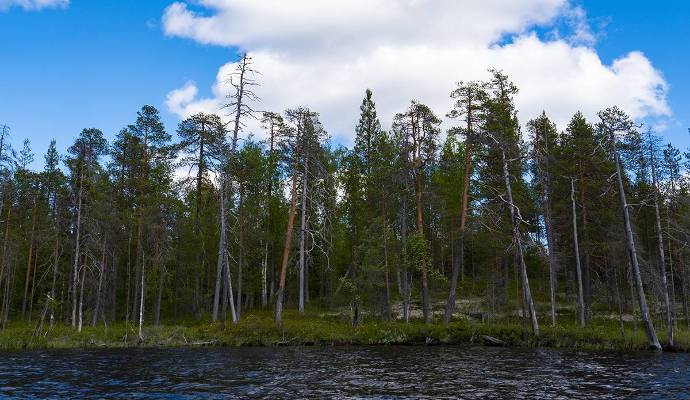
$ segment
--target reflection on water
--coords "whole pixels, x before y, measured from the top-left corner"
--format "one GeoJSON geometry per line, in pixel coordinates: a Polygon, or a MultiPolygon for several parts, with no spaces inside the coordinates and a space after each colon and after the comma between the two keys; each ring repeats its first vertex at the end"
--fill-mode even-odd
{"type": "Polygon", "coordinates": [[[0,398],[305,398],[560,398],[564,399],[625,398],[690,398],[690,356],[686,354],[635,353],[631,354],[579,352],[554,350],[469,347],[343,347],[331,348],[292,347],[288,348],[235,348],[92,350],[55,351],[0,354],[0,398]]]}

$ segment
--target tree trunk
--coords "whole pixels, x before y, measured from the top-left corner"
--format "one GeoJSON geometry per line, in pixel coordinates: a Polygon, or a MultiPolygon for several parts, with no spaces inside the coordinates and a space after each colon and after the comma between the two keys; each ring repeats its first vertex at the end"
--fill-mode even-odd
{"type": "Polygon", "coordinates": [[[92,317],[92,324],[91,322],[92,327],[96,327],[98,313],[101,305],[101,298],[102,288],[105,271],[105,265],[106,253],[105,248],[106,242],[104,237],[103,243],[101,263],[100,264],[99,277],[98,286],[96,294],[96,300],[94,309],[92,317]]]}
{"type": "Polygon", "coordinates": [[[77,203],[77,215],[75,241],[75,249],[73,269],[72,292],[72,327],[76,327],[77,311],[77,302],[78,304],[77,294],[80,252],[82,207],[83,187],[84,171],[83,173],[83,166],[80,173],[77,203]]]}
{"type": "Polygon", "coordinates": [[[524,257],[524,253],[521,234],[519,227],[520,222],[516,215],[516,207],[513,200],[507,159],[504,151],[502,150],[503,172],[511,219],[513,235],[517,249],[519,260],[523,293],[523,300],[526,304],[529,311],[533,334],[539,336],[539,326],[530,288],[528,275],[524,257]]]}
{"type": "Polygon", "coordinates": [[[236,312],[235,304],[233,296],[232,278],[229,266],[230,265],[227,251],[224,252],[225,265],[225,269],[227,282],[226,282],[228,293],[228,299],[231,311],[231,315],[233,324],[237,324],[238,320],[238,316],[236,312]]]}
{"type": "Polygon", "coordinates": [[[141,269],[140,292],[139,315],[139,322],[138,335],[139,341],[144,341],[143,332],[144,311],[145,289],[145,261],[143,252],[142,251],[141,269]]]}
{"type": "Polygon", "coordinates": [[[634,238],[628,210],[627,198],[625,193],[619,156],[615,146],[615,137],[611,131],[610,138],[612,144],[618,182],[620,198],[625,229],[628,254],[636,287],[641,316],[647,337],[649,346],[657,350],[661,350],[661,346],[658,340],[653,324],[651,320],[643,286],[634,238]]]}
{"type": "MultiPolygon", "coordinates": [[[[546,173],[544,193],[543,195],[545,206],[545,224],[547,240],[548,252],[550,302],[551,310],[551,320],[552,326],[556,326],[556,318],[557,314],[556,307],[556,272],[557,268],[556,247],[554,229],[552,218],[551,205],[550,177],[548,170],[546,173]]],[[[577,279],[581,282],[581,277],[577,279]]]]}
{"type": "MultiPolygon", "coordinates": [[[[287,267],[292,239],[296,210],[297,196],[297,171],[296,164],[293,173],[291,186],[290,205],[286,234],[283,250],[281,264],[279,279],[279,284],[276,297],[275,319],[279,325],[282,321],[282,313],[285,287],[287,267]]],[[[295,160],[299,160],[299,136],[297,139],[297,146],[295,160]]]]}
{"type": "Polygon", "coordinates": [[[56,226],[55,233],[55,241],[53,249],[52,260],[52,277],[50,293],[48,300],[50,303],[50,318],[49,326],[53,328],[55,317],[55,306],[57,301],[56,296],[56,286],[58,273],[59,263],[59,230],[56,226]]]}
{"type": "MultiPolygon", "coordinates": [[[[26,318],[25,317],[26,309],[28,300],[29,286],[31,278],[32,266],[32,262],[34,246],[34,241],[36,221],[36,206],[37,204],[35,196],[34,198],[32,212],[32,222],[29,242],[29,246],[27,264],[25,280],[24,287],[24,294],[22,304],[22,319],[26,318]]],[[[29,315],[29,320],[31,319],[29,315]]]]}
{"type": "MultiPolygon", "coordinates": [[[[452,317],[455,307],[457,283],[459,272],[464,269],[464,243],[465,229],[469,200],[469,191],[472,168],[471,147],[468,135],[468,139],[466,140],[464,160],[463,189],[461,201],[461,205],[460,226],[455,245],[454,258],[453,256],[450,287],[444,314],[444,323],[448,324],[452,317]]],[[[468,134],[471,132],[469,122],[468,124],[468,134]]]]}
{"type": "MultiPolygon", "coordinates": [[[[195,211],[194,223],[195,237],[201,241],[201,245],[196,254],[195,266],[197,266],[194,270],[194,283],[193,306],[195,317],[198,321],[200,317],[200,274],[203,269],[203,262],[202,253],[204,250],[203,239],[201,236],[200,217],[202,184],[205,170],[205,143],[203,138],[205,137],[205,125],[202,121],[201,126],[201,131],[199,143],[199,161],[197,169],[196,186],[195,211]]],[[[214,300],[214,321],[216,320],[217,308],[216,302],[214,300]]],[[[221,190],[223,190],[223,185],[221,182],[221,190]]],[[[215,286],[218,288],[218,281],[215,286]]],[[[221,218],[225,217],[221,214],[221,218]]]]}
{"type": "Polygon", "coordinates": [[[301,205],[301,225],[299,249],[299,313],[304,315],[305,291],[305,250],[306,236],[308,228],[307,223],[307,208],[308,186],[308,166],[309,160],[308,147],[305,146],[303,171],[301,205]]]}
{"type": "Polygon", "coordinates": [[[218,252],[216,277],[212,317],[214,322],[216,322],[218,318],[218,309],[220,297],[221,283],[224,268],[227,268],[224,264],[224,256],[227,246],[227,199],[226,187],[227,182],[223,171],[221,176],[220,193],[220,203],[221,207],[220,214],[220,235],[218,252]]]}
{"type": "Polygon", "coordinates": [[[411,293],[410,280],[408,274],[408,258],[406,246],[407,240],[407,201],[403,197],[401,215],[401,237],[403,245],[402,254],[402,290],[401,294],[402,298],[403,318],[405,323],[409,323],[410,311],[411,293]]]}
{"type": "MultiPolygon", "coordinates": [[[[421,161],[417,159],[416,154],[417,150],[413,152],[414,156],[413,163],[415,167],[415,191],[416,213],[416,224],[417,232],[421,240],[426,240],[424,234],[422,195],[422,184],[421,175],[423,172],[420,165],[421,161]]],[[[428,273],[426,263],[421,266],[422,298],[423,310],[424,323],[430,323],[430,304],[428,282],[428,273]]],[[[415,148],[418,146],[416,143],[415,148]]]]}
{"type": "Polygon", "coordinates": [[[261,270],[261,302],[262,308],[266,307],[268,303],[268,297],[267,274],[268,252],[269,251],[268,240],[265,241],[264,248],[264,256],[262,261],[261,270]]]}
{"type": "Polygon", "coordinates": [[[667,280],[667,275],[665,255],[663,235],[661,224],[659,201],[659,193],[656,166],[656,164],[652,151],[651,163],[654,197],[655,218],[658,243],[659,258],[661,279],[662,293],[666,314],[666,321],[668,333],[668,339],[669,345],[672,349],[674,346],[674,328],[672,314],[672,308],[671,301],[669,297],[669,290],[667,280]]]}
{"type": "MultiPolygon", "coordinates": [[[[232,203],[232,178],[234,175],[234,163],[236,160],[236,155],[238,136],[241,126],[242,110],[245,92],[245,74],[248,68],[249,59],[245,53],[242,58],[239,81],[236,87],[235,101],[233,134],[231,144],[230,155],[223,160],[221,174],[222,187],[227,189],[226,197],[222,197],[221,204],[221,224],[220,228],[222,231],[219,240],[219,248],[223,248],[223,253],[219,252],[217,266],[220,266],[223,262],[220,258],[227,258],[227,233],[225,232],[227,225],[225,222],[227,218],[228,205],[232,203]]],[[[220,297],[220,284],[222,277],[222,273],[217,270],[213,307],[213,321],[217,321],[218,308],[218,304],[220,297]]],[[[225,269],[231,270],[229,263],[226,263],[225,269]]],[[[240,303],[237,307],[241,307],[240,303]]],[[[234,318],[233,322],[237,322],[234,318]]]]}
{"type": "Polygon", "coordinates": [[[82,332],[83,320],[83,314],[84,292],[84,288],[86,269],[85,267],[82,267],[81,277],[79,285],[80,286],[79,290],[78,309],[78,332],[82,332]]]}
{"type": "MultiPolygon", "coordinates": [[[[218,252],[217,268],[220,272],[221,276],[226,275],[226,289],[230,294],[228,300],[231,306],[233,323],[237,323],[237,316],[235,306],[235,301],[232,292],[232,282],[230,270],[229,258],[227,252],[227,206],[228,202],[227,197],[227,193],[223,189],[225,185],[225,181],[221,185],[221,219],[220,236],[218,252]]],[[[215,299],[214,300],[214,313],[217,321],[217,314],[218,310],[215,299]]],[[[216,286],[220,291],[220,286],[217,280],[216,286]]]]}
{"type": "Polygon", "coordinates": [[[572,211],[573,233],[573,242],[576,264],[576,268],[578,287],[578,317],[579,323],[583,328],[585,325],[585,313],[584,296],[580,258],[577,224],[577,213],[575,197],[575,189],[574,178],[571,178],[571,193],[572,211]]]}
{"type": "Polygon", "coordinates": [[[240,183],[240,200],[238,214],[239,219],[238,224],[239,236],[238,234],[239,244],[238,275],[237,282],[237,300],[236,305],[237,319],[241,318],[242,302],[243,277],[244,257],[244,242],[243,227],[244,225],[243,216],[244,189],[240,183]]]}

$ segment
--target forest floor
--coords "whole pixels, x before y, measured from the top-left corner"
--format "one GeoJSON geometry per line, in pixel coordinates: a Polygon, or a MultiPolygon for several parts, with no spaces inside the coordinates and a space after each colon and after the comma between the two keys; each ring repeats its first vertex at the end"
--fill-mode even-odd
{"type": "MultiPolygon", "coordinates": [[[[10,351],[48,349],[93,348],[228,346],[293,346],[384,345],[498,345],[528,347],[548,347],[595,350],[635,351],[648,349],[642,327],[633,321],[624,321],[623,332],[618,320],[607,318],[596,318],[585,328],[579,327],[571,316],[562,316],[554,328],[543,318],[541,322],[541,333],[537,338],[529,332],[529,327],[520,316],[508,315],[499,320],[484,323],[469,316],[444,325],[439,317],[432,324],[425,324],[417,318],[407,324],[402,321],[385,321],[368,317],[355,328],[344,315],[321,314],[309,311],[306,316],[299,316],[296,311],[290,310],[285,313],[282,326],[277,325],[271,312],[247,312],[238,324],[223,324],[206,321],[189,321],[173,325],[143,326],[143,340],[138,339],[138,325],[120,323],[106,326],[86,327],[80,332],[68,325],[45,326],[39,334],[35,334],[35,325],[27,323],[14,323],[0,331],[0,350],[10,351]],[[490,338],[499,339],[494,343],[490,338]]],[[[679,329],[676,333],[676,351],[690,351],[690,329],[679,329]]],[[[666,332],[658,331],[659,337],[664,342],[666,332]]]]}

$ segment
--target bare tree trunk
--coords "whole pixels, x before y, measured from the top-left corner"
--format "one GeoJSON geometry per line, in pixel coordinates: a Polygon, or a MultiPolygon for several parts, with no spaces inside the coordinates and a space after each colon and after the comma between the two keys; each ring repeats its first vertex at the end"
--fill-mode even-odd
{"type": "Polygon", "coordinates": [[[239,224],[238,228],[239,232],[238,236],[239,240],[239,251],[237,287],[237,302],[236,306],[237,318],[241,318],[242,302],[243,277],[244,257],[244,246],[243,223],[244,225],[243,216],[244,188],[240,183],[240,200],[238,214],[239,220],[239,224]]]}
{"type": "MultiPolygon", "coordinates": [[[[223,180],[221,184],[221,219],[220,236],[218,254],[217,267],[222,277],[223,273],[226,277],[226,290],[228,290],[230,294],[228,300],[231,307],[233,324],[237,322],[237,316],[235,306],[235,301],[232,292],[232,283],[229,259],[227,252],[227,215],[228,195],[223,189],[226,183],[227,182],[223,180]]],[[[217,318],[218,307],[214,297],[214,314],[217,318]]],[[[219,291],[221,286],[217,280],[216,285],[219,291]]]]}
{"type": "MultiPolygon", "coordinates": [[[[279,284],[276,297],[276,301],[275,316],[276,322],[280,324],[282,321],[282,314],[287,268],[287,267],[292,239],[296,210],[297,194],[297,171],[294,167],[293,172],[291,188],[290,205],[286,234],[283,250],[280,272],[279,279],[279,284]]],[[[298,145],[296,153],[295,160],[299,160],[299,137],[297,140],[298,145]]]]}
{"type": "Polygon", "coordinates": [[[228,293],[228,299],[231,311],[231,315],[233,324],[236,324],[238,321],[238,314],[237,316],[233,295],[232,279],[229,265],[230,265],[227,251],[224,252],[225,266],[226,276],[227,282],[226,282],[228,293]]]}
{"type": "Polygon", "coordinates": [[[139,317],[139,322],[138,335],[139,341],[144,341],[143,332],[144,311],[145,289],[145,260],[143,251],[142,250],[141,261],[141,273],[140,290],[139,317]]]}
{"type": "Polygon", "coordinates": [[[261,270],[261,300],[262,308],[266,307],[268,303],[268,297],[267,274],[268,252],[269,251],[268,240],[265,241],[264,248],[264,256],[262,261],[261,270]]]}
{"type": "MultiPolygon", "coordinates": [[[[37,204],[35,196],[33,201],[32,216],[32,223],[30,236],[26,273],[24,287],[24,294],[22,304],[22,319],[26,318],[25,317],[26,309],[28,300],[29,286],[31,278],[32,266],[32,262],[34,246],[34,242],[36,221],[36,206],[37,204]]],[[[29,321],[31,318],[29,315],[29,321]]]]}
{"type": "MultiPolygon", "coordinates": [[[[424,234],[423,214],[422,195],[422,179],[421,175],[423,172],[421,168],[421,161],[417,157],[418,148],[422,145],[417,142],[418,138],[416,133],[413,133],[414,146],[413,157],[413,165],[415,169],[415,193],[416,215],[416,224],[417,232],[421,239],[426,241],[424,234]]],[[[430,304],[428,282],[428,272],[425,262],[421,267],[422,299],[423,313],[424,323],[430,323],[430,304]]],[[[418,129],[416,126],[416,122],[412,122],[413,130],[418,129]]]]}
{"type": "Polygon", "coordinates": [[[514,240],[516,245],[519,259],[523,293],[523,299],[526,304],[529,311],[533,334],[539,336],[539,326],[535,308],[531,293],[525,260],[521,234],[519,227],[520,222],[516,215],[516,207],[513,200],[512,191],[508,166],[508,162],[506,158],[505,151],[502,151],[503,173],[508,200],[514,240]]]}
{"type": "Polygon", "coordinates": [[[299,313],[304,315],[305,291],[305,245],[308,226],[307,225],[307,208],[308,186],[308,166],[309,160],[308,147],[305,147],[303,169],[301,205],[301,224],[299,250],[299,313]]]}
{"type": "Polygon", "coordinates": [[[129,328],[130,315],[134,316],[130,312],[130,303],[132,295],[131,290],[131,279],[132,281],[131,272],[131,243],[132,239],[131,222],[128,222],[128,236],[127,259],[127,272],[126,270],[127,278],[126,292],[125,319],[125,323],[126,329],[125,338],[127,337],[127,333],[129,328]]]}
{"type": "Polygon", "coordinates": [[[82,265],[81,270],[82,268],[80,283],[79,282],[80,287],[79,291],[78,308],[78,332],[82,332],[83,320],[83,311],[84,289],[84,284],[86,271],[86,267],[82,265]]]}
{"type": "Polygon", "coordinates": [[[84,172],[82,166],[80,174],[77,204],[77,215],[75,241],[75,249],[73,269],[72,294],[72,325],[74,328],[76,324],[77,314],[76,316],[78,299],[77,298],[78,276],[80,253],[81,229],[82,205],[84,172]]]}
{"type": "MultiPolygon", "coordinates": [[[[546,185],[544,189],[545,209],[545,225],[547,238],[548,252],[550,294],[551,318],[552,326],[556,325],[557,310],[556,309],[556,268],[557,270],[556,247],[554,229],[552,218],[551,203],[550,180],[548,171],[546,179],[545,177],[546,185]]],[[[577,279],[581,282],[581,277],[577,279]]]]}
{"type": "Polygon", "coordinates": [[[612,131],[610,134],[610,139],[612,144],[618,182],[620,198],[626,236],[628,254],[632,271],[636,286],[641,317],[645,328],[649,346],[657,350],[661,350],[661,346],[658,340],[650,315],[644,291],[632,228],[629,216],[627,200],[624,188],[623,180],[619,156],[615,146],[615,138],[612,131]]]}
{"type": "Polygon", "coordinates": [[[3,329],[7,327],[8,322],[12,296],[13,290],[13,285],[16,266],[12,261],[7,270],[5,281],[5,288],[3,300],[2,319],[2,325],[3,329]]]}
{"type": "Polygon", "coordinates": [[[217,262],[217,270],[214,295],[213,310],[213,322],[217,321],[218,315],[218,308],[220,296],[222,274],[225,267],[224,262],[224,252],[226,251],[227,243],[227,215],[226,217],[227,197],[226,188],[227,182],[223,172],[221,176],[221,182],[219,190],[220,194],[221,215],[220,216],[220,235],[217,262]]]}
{"type": "Polygon", "coordinates": [[[269,142],[269,157],[271,169],[268,181],[266,203],[266,227],[264,249],[264,254],[261,272],[261,290],[262,307],[265,308],[268,304],[268,286],[267,281],[268,269],[269,247],[272,219],[272,215],[271,202],[273,194],[273,182],[274,174],[273,167],[275,139],[276,134],[274,125],[271,125],[271,128],[269,142]]]}
{"type": "Polygon", "coordinates": [[[586,323],[585,318],[584,291],[583,292],[582,272],[580,258],[577,223],[577,213],[575,197],[575,189],[574,178],[571,178],[571,193],[572,211],[573,233],[573,242],[576,265],[576,269],[578,285],[578,316],[579,324],[584,327],[586,323]]]}
{"type": "MultiPolygon", "coordinates": [[[[246,53],[242,55],[239,67],[239,81],[235,84],[231,76],[230,83],[235,89],[235,94],[230,96],[233,99],[234,103],[226,105],[233,108],[234,116],[230,155],[222,161],[222,166],[228,169],[223,168],[221,172],[221,180],[226,184],[221,186],[229,190],[224,201],[226,205],[221,205],[221,220],[226,219],[226,215],[228,211],[228,205],[232,203],[232,178],[235,174],[234,165],[236,158],[236,154],[238,138],[241,127],[241,120],[242,116],[254,113],[250,110],[248,111],[244,103],[246,95],[250,99],[257,98],[249,87],[256,84],[251,78],[247,79],[245,75],[248,73],[254,72],[251,68],[251,60],[246,53]]],[[[213,308],[213,320],[217,321],[218,305],[220,297],[220,282],[222,278],[222,274],[217,271],[213,308]]],[[[219,241],[219,248],[222,247],[226,253],[227,240],[226,233],[221,233],[219,241]]],[[[219,252],[218,266],[223,262],[220,259],[223,255],[219,252]]],[[[222,221],[220,229],[224,230],[225,226],[222,221]]],[[[230,269],[229,263],[227,263],[226,268],[230,269]]],[[[242,304],[238,304],[238,311],[242,304]]]]}
{"type": "MultiPolygon", "coordinates": [[[[199,163],[197,168],[196,187],[195,210],[194,223],[195,237],[201,239],[201,248],[197,250],[196,255],[194,274],[194,283],[193,306],[195,317],[198,321],[200,317],[200,273],[203,269],[203,265],[204,261],[201,253],[205,248],[201,234],[200,216],[202,188],[202,184],[205,170],[205,144],[204,140],[206,127],[203,121],[201,124],[201,132],[199,142],[199,163]]],[[[215,321],[217,317],[217,306],[214,300],[214,315],[213,320],[215,321]]],[[[218,282],[216,282],[216,294],[218,289],[218,282]]],[[[221,183],[221,192],[224,188],[223,183],[221,183]]],[[[221,214],[221,220],[225,217],[221,214]]]]}
{"type": "Polygon", "coordinates": [[[659,202],[659,192],[656,165],[653,153],[653,149],[650,149],[652,155],[651,158],[651,165],[653,182],[654,198],[655,218],[657,234],[662,289],[662,293],[666,314],[666,321],[668,333],[668,339],[669,345],[672,349],[674,346],[674,327],[672,315],[672,308],[669,296],[669,290],[667,280],[667,275],[665,255],[663,236],[661,225],[659,202]]]}
{"type": "Polygon", "coordinates": [[[671,318],[675,329],[678,322],[676,319],[676,286],[675,281],[676,273],[674,269],[673,255],[672,250],[670,235],[670,214],[669,206],[666,207],[667,230],[668,258],[669,267],[670,283],[669,287],[670,307],[671,318]]]}
{"type": "Polygon", "coordinates": [[[96,296],[96,301],[95,306],[92,317],[92,324],[91,322],[92,327],[95,327],[97,322],[98,314],[100,308],[101,302],[101,298],[102,288],[105,271],[106,254],[105,247],[106,242],[104,237],[103,242],[101,264],[100,262],[99,278],[97,291],[96,296]]]}
{"type": "Polygon", "coordinates": [[[401,214],[401,237],[403,245],[402,254],[402,288],[401,295],[402,299],[403,317],[405,323],[409,323],[410,311],[411,293],[410,280],[408,274],[408,259],[406,246],[407,240],[407,201],[403,198],[401,214]]]}
{"type": "Polygon", "coordinates": [[[56,290],[56,286],[59,264],[59,230],[56,228],[55,236],[56,234],[52,257],[52,277],[50,293],[48,297],[48,301],[50,302],[50,321],[49,326],[53,328],[55,317],[56,290]]]}

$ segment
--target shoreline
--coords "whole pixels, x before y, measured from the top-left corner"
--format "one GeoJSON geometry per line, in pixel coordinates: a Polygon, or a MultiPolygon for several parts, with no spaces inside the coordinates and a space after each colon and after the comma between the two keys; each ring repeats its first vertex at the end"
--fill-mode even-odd
{"type": "MultiPolygon", "coordinates": [[[[144,326],[144,341],[139,341],[136,328],[132,323],[128,328],[123,322],[109,326],[86,327],[80,332],[68,325],[58,325],[45,329],[40,336],[33,336],[35,327],[25,324],[14,324],[0,331],[0,352],[16,351],[67,349],[181,348],[211,347],[340,346],[384,346],[388,345],[417,346],[449,345],[500,346],[522,348],[553,348],[577,350],[634,352],[651,351],[640,328],[627,327],[623,336],[618,325],[602,322],[583,328],[567,322],[555,327],[543,326],[538,337],[525,333],[523,324],[512,322],[485,323],[458,321],[445,325],[439,322],[426,325],[419,321],[405,322],[370,320],[354,328],[344,320],[315,317],[297,317],[285,320],[280,328],[270,317],[258,315],[248,315],[236,325],[228,324],[224,329],[220,323],[203,322],[173,325],[144,326]]],[[[690,352],[690,332],[684,330],[677,333],[676,348],[663,351],[690,352]]]]}

